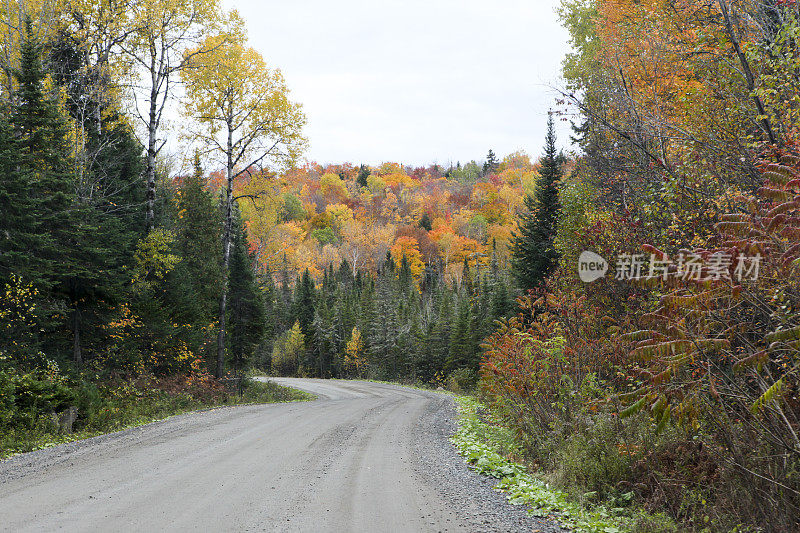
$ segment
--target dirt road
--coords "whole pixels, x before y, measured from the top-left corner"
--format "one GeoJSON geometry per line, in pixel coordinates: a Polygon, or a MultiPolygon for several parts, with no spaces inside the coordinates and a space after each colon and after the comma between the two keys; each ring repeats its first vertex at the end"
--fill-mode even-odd
{"type": "Polygon", "coordinates": [[[518,517],[506,524],[506,510],[483,512],[477,489],[463,486],[448,493],[442,478],[453,482],[454,473],[431,471],[448,468],[463,476],[477,476],[456,463],[442,436],[431,436],[430,420],[451,418],[451,402],[446,396],[397,386],[363,382],[277,379],[279,383],[304,389],[319,395],[317,401],[227,408],[184,415],[131,430],[22,455],[0,463],[0,531],[309,531],[377,532],[531,530],[525,519],[518,517]]]}

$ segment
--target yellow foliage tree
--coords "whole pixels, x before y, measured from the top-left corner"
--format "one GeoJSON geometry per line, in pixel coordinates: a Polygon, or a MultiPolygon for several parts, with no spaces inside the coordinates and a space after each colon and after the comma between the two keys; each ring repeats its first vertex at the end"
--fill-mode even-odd
{"type": "Polygon", "coordinates": [[[362,377],[367,365],[367,362],[364,351],[364,344],[361,333],[358,327],[354,327],[351,333],[351,337],[346,344],[345,348],[344,367],[347,372],[358,377],[362,377]]]}
{"type": "Polygon", "coordinates": [[[405,257],[415,281],[418,282],[424,270],[425,265],[422,259],[422,255],[419,249],[418,241],[412,237],[402,236],[398,237],[391,249],[391,254],[393,259],[398,266],[401,262],[403,257],[405,257]]]}
{"type": "MultiPolygon", "coordinates": [[[[223,275],[226,280],[231,250],[234,196],[233,185],[235,179],[251,172],[254,167],[270,163],[276,166],[291,165],[305,148],[306,140],[301,133],[306,121],[300,105],[289,100],[287,87],[280,71],[268,68],[260,54],[254,49],[244,46],[241,38],[225,34],[208,37],[198,48],[187,51],[188,68],[183,71],[183,78],[187,86],[186,112],[194,120],[190,130],[191,137],[201,144],[206,154],[212,155],[222,162],[226,170],[225,207],[225,224],[223,234],[223,275]]],[[[222,377],[225,348],[225,322],[227,302],[227,288],[224,284],[220,300],[216,376],[222,377]]]]}
{"type": "Polygon", "coordinates": [[[272,366],[273,372],[279,375],[292,375],[297,372],[300,359],[305,350],[305,335],[303,334],[298,321],[296,321],[291,329],[276,340],[272,354],[272,366]]]}
{"type": "Polygon", "coordinates": [[[349,193],[345,183],[337,174],[331,173],[325,173],[320,179],[320,189],[323,195],[331,197],[338,201],[349,198],[349,193]]]}

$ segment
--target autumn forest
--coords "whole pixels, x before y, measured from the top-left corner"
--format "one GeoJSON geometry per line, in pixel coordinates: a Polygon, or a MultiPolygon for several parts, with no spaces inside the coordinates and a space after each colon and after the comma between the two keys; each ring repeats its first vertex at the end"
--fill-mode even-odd
{"type": "Polygon", "coordinates": [[[307,115],[278,66],[250,45],[239,12],[225,10],[214,0],[23,0],[3,2],[0,63],[0,458],[204,407],[300,399],[251,379],[262,375],[391,381],[476,397],[505,438],[497,450],[598,518],[574,527],[594,531],[796,531],[800,524],[800,140],[800,6],[793,0],[562,0],[557,12],[570,40],[541,143],[513,153],[477,152],[471,160],[418,166],[398,162],[319,164],[308,159],[307,115]],[[587,253],[608,265],[590,280],[582,279],[587,253]],[[570,139],[555,135],[569,125],[570,139]]]}

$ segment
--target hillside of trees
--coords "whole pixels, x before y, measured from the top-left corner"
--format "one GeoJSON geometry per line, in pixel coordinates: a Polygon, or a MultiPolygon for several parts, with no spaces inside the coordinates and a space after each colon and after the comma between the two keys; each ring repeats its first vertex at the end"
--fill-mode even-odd
{"type": "MultiPolygon", "coordinates": [[[[444,382],[455,370],[464,383],[476,382],[481,342],[492,330],[494,321],[513,310],[516,288],[509,273],[512,238],[525,190],[535,190],[539,167],[524,153],[511,154],[501,161],[490,151],[484,162],[412,168],[389,162],[375,168],[364,165],[306,165],[276,177],[254,173],[233,184],[247,228],[249,251],[264,293],[269,321],[263,342],[251,356],[250,364],[313,376],[362,376],[444,382]],[[287,355],[282,347],[296,322],[303,337],[304,353],[287,355]],[[282,362],[288,356],[293,365],[282,362]]],[[[211,173],[207,186],[214,191],[221,176],[211,173]]]]}

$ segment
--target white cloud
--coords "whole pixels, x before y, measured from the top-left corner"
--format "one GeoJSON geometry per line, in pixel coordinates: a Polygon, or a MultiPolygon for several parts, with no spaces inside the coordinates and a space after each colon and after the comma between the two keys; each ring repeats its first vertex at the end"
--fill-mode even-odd
{"type": "MultiPolygon", "coordinates": [[[[251,45],[260,51],[271,66],[282,69],[294,99],[303,104],[309,120],[307,133],[312,143],[307,158],[322,163],[351,161],[373,164],[390,160],[412,165],[482,158],[491,147],[498,155],[521,149],[537,155],[542,148],[547,110],[554,106],[555,94],[548,86],[558,84],[561,59],[567,48],[565,31],[560,27],[554,10],[558,0],[498,0],[494,2],[439,0],[420,1],[296,0],[289,2],[266,2],[255,0],[224,0],[225,7],[238,9],[247,23],[251,45]]],[[[566,144],[567,127],[560,125],[561,144],[566,144]]]]}

